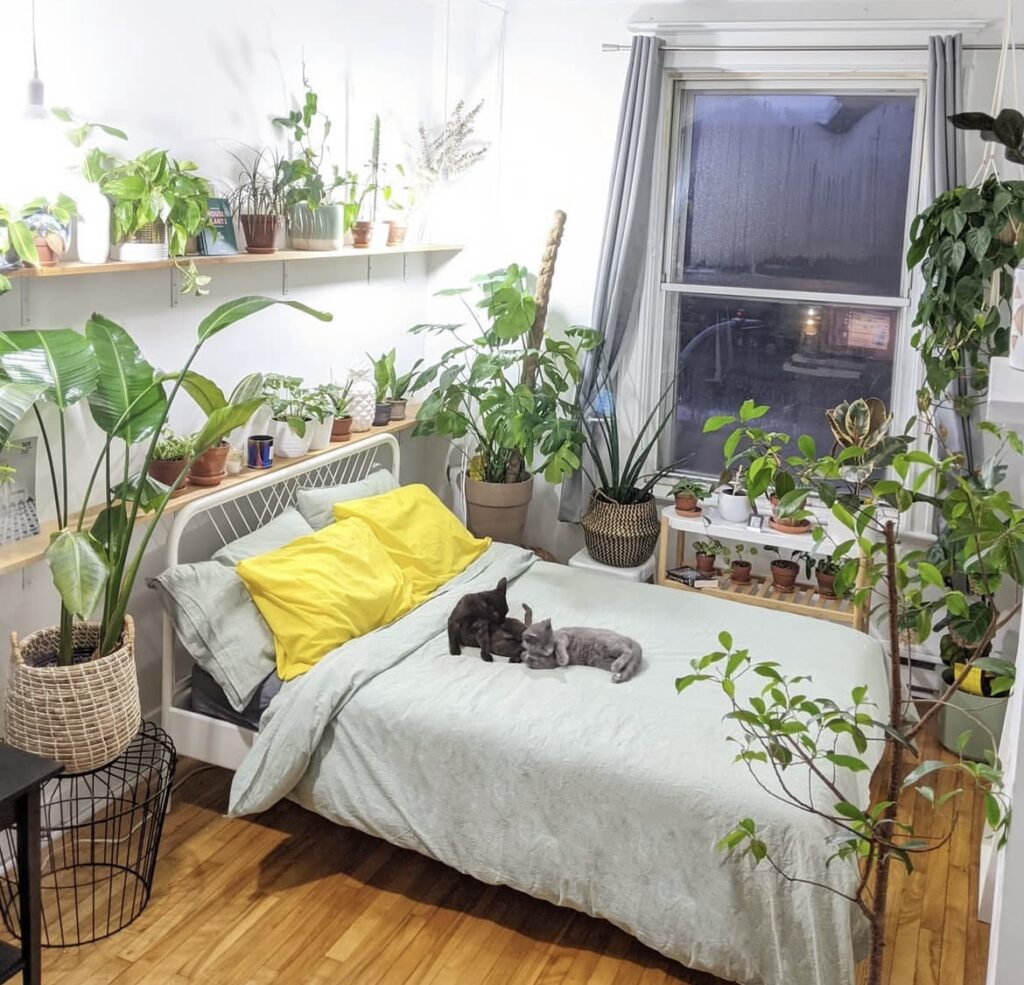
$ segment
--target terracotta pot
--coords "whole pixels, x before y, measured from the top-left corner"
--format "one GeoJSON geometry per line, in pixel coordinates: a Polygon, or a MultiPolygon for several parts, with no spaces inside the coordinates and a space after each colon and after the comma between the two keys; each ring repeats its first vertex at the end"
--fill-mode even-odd
{"type": "Polygon", "coordinates": [[[392,408],[390,403],[380,403],[375,406],[374,417],[372,423],[373,428],[383,426],[389,423],[391,419],[392,408]]]}
{"type": "Polygon", "coordinates": [[[699,573],[706,575],[714,575],[715,571],[715,562],[716,556],[700,553],[696,553],[696,566],[699,573]]]}
{"type": "Polygon", "coordinates": [[[731,565],[731,579],[733,583],[740,584],[746,584],[750,582],[751,572],[751,563],[747,561],[733,561],[731,565]]]}
{"type": "Polygon", "coordinates": [[[391,409],[390,420],[395,421],[403,420],[406,418],[407,404],[407,399],[394,399],[388,401],[391,409]]]}
{"type": "Polygon", "coordinates": [[[790,591],[794,588],[799,570],[799,566],[795,562],[784,560],[773,560],[770,566],[774,587],[782,591],[790,591]]]}
{"type": "Polygon", "coordinates": [[[203,486],[218,486],[226,473],[226,467],[227,457],[231,446],[225,441],[218,446],[208,449],[195,459],[189,473],[189,479],[193,484],[203,486]]]}
{"type": "MultiPolygon", "coordinates": [[[[170,487],[188,467],[188,463],[186,459],[176,460],[152,460],[147,472],[153,479],[170,487]]],[[[170,498],[176,498],[184,493],[189,483],[189,479],[185,477],[170,498]]]]}
{"type": "Polygon", "coordinates": [[[464,483],[467,508],[467,527],[477,537],[490,537],[495,541],[520,545],[533,491],[532,477],[517,483],[493,483],[467,478],[464,483]]]}
{"type": "Polygon", "coordinates": [[[245,236],[246,246],[246,252],[252,254],[271,254],[277,252],[277,242],[282,220],[281,215],[253,214],[246,214],[240,215],[240,221],[245,236]]]}
{"type": "Polygon", "coordinates": [[[688,493],[684,494],[679,494],[675,496],[675,508],[680,511],[689,512],[695,511],[697,507],[697,499],[695,495],[688,493]]]}
{"type": "Polygon", "coordinates": [[[383,223],[377,223],[366,221],[358,221],[352,225],[353,246],[357,248],[366,248],[385,243],[388,235],[388,227],[383,223]]]}
{"type": "Polygon", "coordinates": [[[388,234],[386,242],[386,246],[393,246],[402,245],[406,238],[408,228],[407,225],[392,220],[387,222],[388,230],[388,234]]]}
{"type": "Polygon", "coordinates": [[[835,574],[826,573],[817,569],[815,573],[817,582],[819,594],[823,597],[830,598],[835,598],[836,596],[834,585],[835,581],[835,574]]]}
{"type": "Polygon", "coordinates": [[[332,428],[331,437],[332,441],[339,442],[347,441],[351,439],[351,435],[352,419],[351,415],[346,415],[340,418],[335,418],[332,428]]]}
{"type": "Polygon", "coordinates": [[[657,544],[660,528],[657,505],[652,494],[640,503],[622,504],[610,500],[596,489],[592,494],[587,512],[582,521],[586,548],[592,559],[608,566],[624,568],[641,566],[651,557],[657,544]]]}
{"type": "Polygon", "coordinates": [[[34,238],[34,244],[36,248],[39,260],[40,267],[49,267],[56,266],[60,259],[60,257],[51,246],[43,237],[38,236],[34,238]]]}

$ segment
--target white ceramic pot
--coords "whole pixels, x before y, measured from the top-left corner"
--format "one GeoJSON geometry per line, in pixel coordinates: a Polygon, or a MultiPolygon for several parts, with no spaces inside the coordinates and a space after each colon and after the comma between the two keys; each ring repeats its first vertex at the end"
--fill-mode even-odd
{"type": "Polygon", "coordinates": [[[737,495],[723,490],[718,493],[718,508],[723,520],[736,523],[746,523],[753,512],[748,497],[744,494],[737,495]]]}
{"type": "Polygon", "coordinates": [[[268,431],[274,439],[273,447],[275,457],[292,458],[298,458],[304,456],[309,450],[312,429],[308,421],[304,436],[300,436],[294,432],[286,421],[271,420],[268,431]]]}
{"type": "Polygon", "coordinates": [[[350,371],[350,380],[351,386],[348,397],[348,410],[352,418],[352,432],[362,432],[367,431],[371,428],[377,406],[376,397],[376,388],[370,377],[370,369],[355,369],[350,371]]]}
{"type": "Polygon", "coordinates": [[[308,451],[317,451],[327,448],[331,440],[331,433],[334,422],[333,416],[327,416],[322,423],[315,419],[307,424],[307,434],[310,438],[308,451]]]}
{"type": "Polygon", "coordinates": [[[83,186],[76,196],[76,202],[79,214],[75,221],[74,240],[79,263],[92,265],[108,262],[110,251],[110,202],[100,191],[97,185],[89,183],[83,186]]]}

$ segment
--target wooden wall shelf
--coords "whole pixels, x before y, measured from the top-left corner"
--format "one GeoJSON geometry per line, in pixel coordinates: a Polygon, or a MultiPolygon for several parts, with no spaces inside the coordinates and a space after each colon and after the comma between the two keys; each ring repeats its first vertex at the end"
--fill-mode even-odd
{"type": "MultiPolygon", "coordinates": [[[[333,251],[316,251],[282,250],[272,254],[255,254],[241,253],[223,256],[196,256],[181,258],[186,261],[193,260],[200,269],[226,265],[277,262],[307,261],[322,259],[364,259],[383,256],[405,256],[410,254],[457,253],[463,248],[459,245],[437,244],[405,244],[394,247],[345,248],[333,251]]],[[[106,263],[89,265],[71,261],[50,267],[26,267],[5,273],[9,280],[17,280],[122,273],[172,268],[175,262],[170,259],[133,262],[110,261],[106,263]]]]}
{"type": "MultiPolygon", "coordinates": [[[[300,458],[276,458],[270,470],[251,470],[245,467],[239,474],[226,476],[219,486],[207,488],[189,486],[184,494],[176,497],[168,503],[163,516],[171,515],[190,503],[225,488],[242,484],[266,473],[287,467],[301,461],[307,461],[321,456],[329,451],[345,445],[357,444],[381,434],[397,434],[415,426],[415,407],[410,407],[406,419],[355,434],[347,443],[332,443],[325,449],[310,453],[300,458]]],[[[40,534],[0,546],[0,576],[20,569],[44,559],[51,534],[57,530],[56,522],[43,523],[40,534]]],[[[96,507],[88,512],[87,528],[101,507],[96,507]]],[[[140,515],[139,522],[147,522],[148,516],[140,515]]]]}

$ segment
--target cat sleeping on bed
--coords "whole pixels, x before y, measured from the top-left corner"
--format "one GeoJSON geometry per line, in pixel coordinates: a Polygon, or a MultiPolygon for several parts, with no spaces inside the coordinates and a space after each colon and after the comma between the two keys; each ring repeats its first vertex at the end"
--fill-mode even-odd
{"type": "Polygon", "coordinates": [[[630,638],[609,630],[580,627],[568,627],[554,631],[549,618],[528,627],[523,634],[523,652],[527,666],[533,669],[549,669],[571,665],[593,666],[611,671],[613,684],[623,682],[635,676],[641,665],[642,651],[640,644],[630,638]]]}
{"type": "Polygon", "coordinates": [[[507,657],[512,662],[521,662],[522,639],[523,633],[532,620],[532,613],[529,607],[524,605],[526,623],[507,616],[508,608],[506,595],[507,579],[501,578],[494,590],[469,594],[460,599],[449,617],[448,624],[449,649],[451,654],[460,655],[462,646],[479,646],[482,660],[491,662],[494,654],[507,657]]]}

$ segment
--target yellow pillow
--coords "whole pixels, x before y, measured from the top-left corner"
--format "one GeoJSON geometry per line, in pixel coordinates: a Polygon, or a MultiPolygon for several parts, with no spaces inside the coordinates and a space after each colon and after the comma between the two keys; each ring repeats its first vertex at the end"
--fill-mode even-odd
{"type": "Polygon", "coordinates": [[[419,604],[446,582],[462,571],[491,545],[490,538],[476,539],[427,486],[415,484],[370,497],[337,503],[332,507],[335,520],[360,519],[368,525],[391,558],[401,569],[411,584],[415,604],[419,604]]]}
{"type": "Polygon", "coordinates": [[[277,674],[284,680],[290,680],[309,670],[325,654],[349,640],[365,634],[396,619],[413,607],[411,586],[396,563],[389,556],[366,523],[356,520],[334,524],[313,534],[300,537],[284,547],[240,562],[235,567],[275,638],[277,674]]]}

